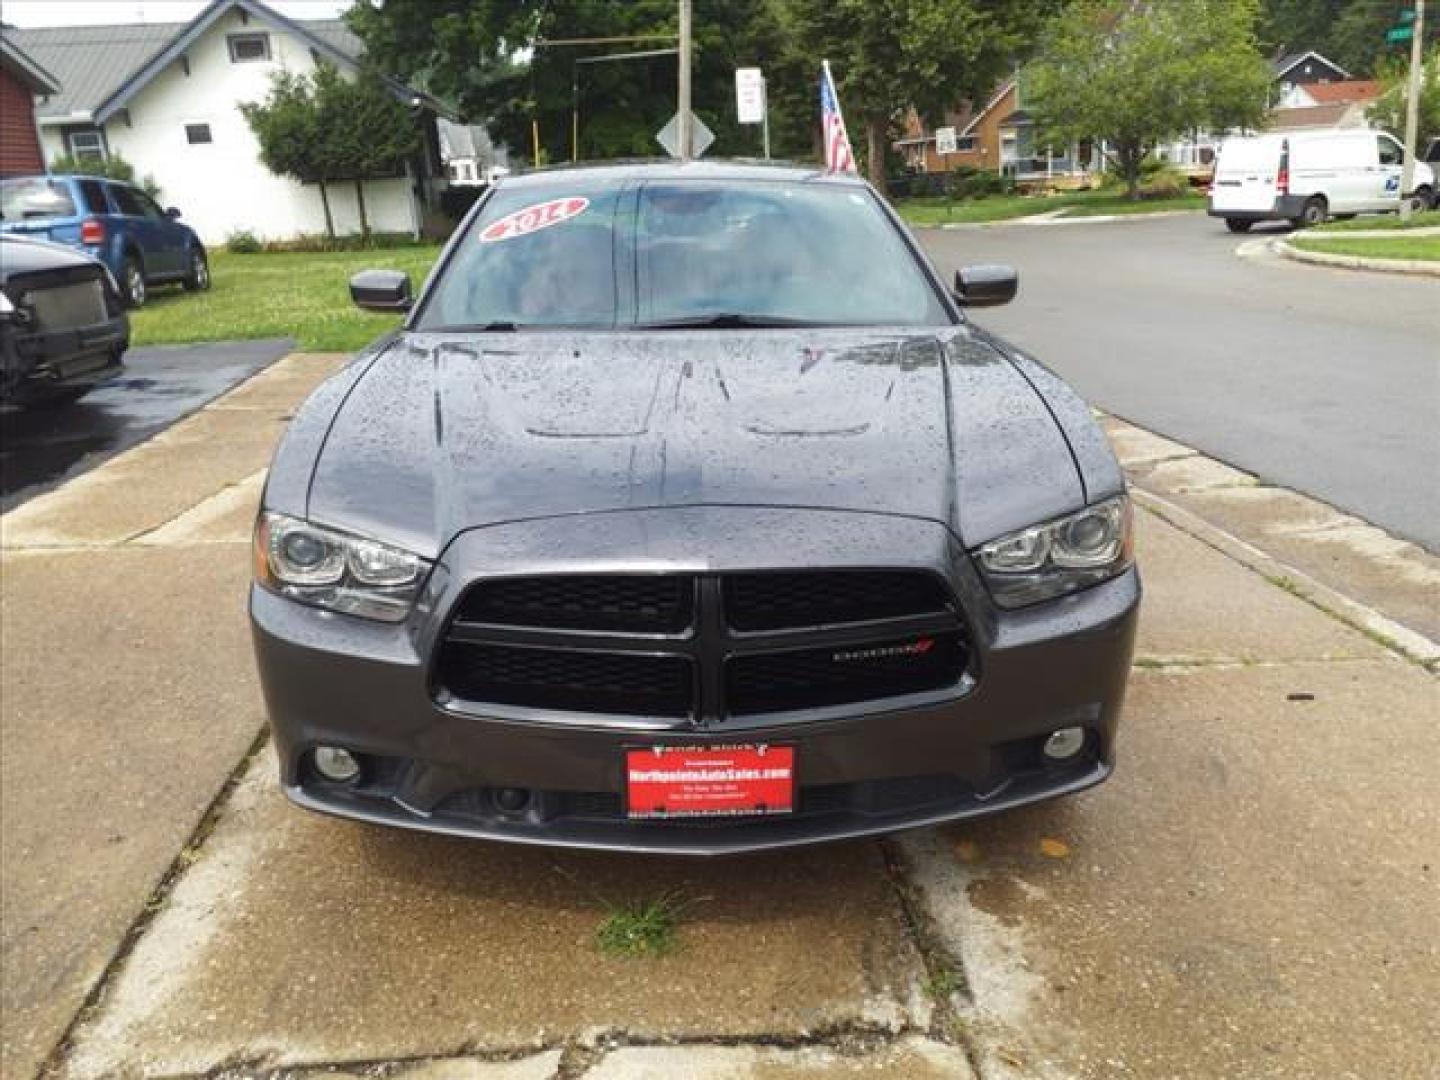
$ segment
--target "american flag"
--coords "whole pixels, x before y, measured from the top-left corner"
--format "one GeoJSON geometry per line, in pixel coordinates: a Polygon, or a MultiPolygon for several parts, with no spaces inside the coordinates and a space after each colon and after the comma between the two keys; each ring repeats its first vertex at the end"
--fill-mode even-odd
{"type": "Polygon", "coordinates": [[[822,61],[822,77],[820,87],[820,96],[826,167],[831,172],[856,172],[856,165],[836,93],[828,61],[822,61]]]}

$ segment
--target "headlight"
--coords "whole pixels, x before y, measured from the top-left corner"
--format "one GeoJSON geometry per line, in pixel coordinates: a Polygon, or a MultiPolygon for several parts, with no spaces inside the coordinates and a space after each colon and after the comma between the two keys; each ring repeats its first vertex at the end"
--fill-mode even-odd
{"type": "Polygon", "coordinates": [[[398,622],[408,616],[430,565],[418,557],[379,542],[351,536],[269,511],[259,515],[254,536],[255,578],[261,585],[283,596],[318,607],[388,622],[398,622]]]}
{"type": "Polygon", "coordinates": [[[1131,513],[1128,499],[1122,494],[1074,514],[1005,536],[980,547],[976,553],[980,568],[997,603],[1004,608],[1015,608],[1064,595],[1120,574],[1132,564],[1131,513]]]}

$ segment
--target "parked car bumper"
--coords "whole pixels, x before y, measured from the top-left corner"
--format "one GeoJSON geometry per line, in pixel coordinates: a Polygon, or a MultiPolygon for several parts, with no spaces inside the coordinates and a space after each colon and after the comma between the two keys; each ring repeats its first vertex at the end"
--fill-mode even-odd
{"type": "Polygon", "coordinates": [[[875,834],[980,815],[1082,790],[1107,778],[1132,654],[1140,590],[1139,574],[1132,568],[1119,578],[1058,601],[1010,613],[991,608],[974,621],[977,677],[956,692],[910,708],[739,729],[631,730],[459,712],[438,704],[431,693],[425,615],[393,626],[304,607],[255,586],[250,605],[254,641],[286,794],[298,805],[335,815],[414,829],[524,843],[695,854],[730,853],[875,834]],[[659,822],[628,819],[624,808],[624,750],[629,747],[722,745],[738,743],[788,744],[795,748],[796,811],[786,816],[659,822]],[[348,785],[327,781],[313,768],[312,753],[319,746],[340,746],[360,756],[362,775],[348,785]],[[1085,747],[1074,759],[1048,763],[1039,750],[1048,734],[1071,725],[1086,729],[1085,747]],[[523,810],[507,813],[496,796],[508,788],[527,794],[523,810]]]}
{"type": "Polygon", "coordinates": [[[0,327],[0,382],[6,402],[24,403],[28,398],[95,384],[112,376],[124,351],[129,347],[129,320],[121,314],[106,321],[85,326],[45,332],[26,332],[25,328],[13,324],[0,327]]]}
{"type": "Polygon", "coordinates": [[[1290,220],[1300,217],[1307,199],[1303,196],[1278,196],[1269,208],[1261,209],[1225,209],[1217,208],[1212,197],[1207,206],[1208,216],[1231,220],[1256,222],[1290,220]]]}

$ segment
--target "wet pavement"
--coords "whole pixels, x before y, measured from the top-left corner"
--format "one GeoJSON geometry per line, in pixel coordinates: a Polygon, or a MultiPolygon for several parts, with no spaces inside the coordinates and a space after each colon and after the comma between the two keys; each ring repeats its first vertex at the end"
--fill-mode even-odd
{"type": "Polygon", "coordinates": [[[78,402],[59,407],[0,413],[0,513],[7,510],[88,470],[176,422],[288,353],[294,344],[286,338],[253,341],[133,348],[126,354],[123,372],[78,402]]]}

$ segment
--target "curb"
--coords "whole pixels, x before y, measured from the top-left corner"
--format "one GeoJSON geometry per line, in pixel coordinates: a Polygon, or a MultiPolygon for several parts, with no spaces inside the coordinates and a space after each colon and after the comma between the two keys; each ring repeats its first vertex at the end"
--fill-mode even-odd
{"type": "Polygon", "coordinates": [[[1336,254],[1300,249],[1283,240],[1270,241],[1270,249],[1282,257],[1298,262],[1334,268],[1390,273],[1415,276],[1440,277],[1440,262],[1418,260],[1386,259],[1336,254]]]}
{"type": "Polygon", "coordinates": [[[1183,507],[1131,483],[1127,488],[1136,504],[1154,513],[1175,527],[1208,545],[1276,585],[1289,591],[1411,661],[1428,668],[1440,661],[1440,644],[1324,584],[1183,507]]]}

